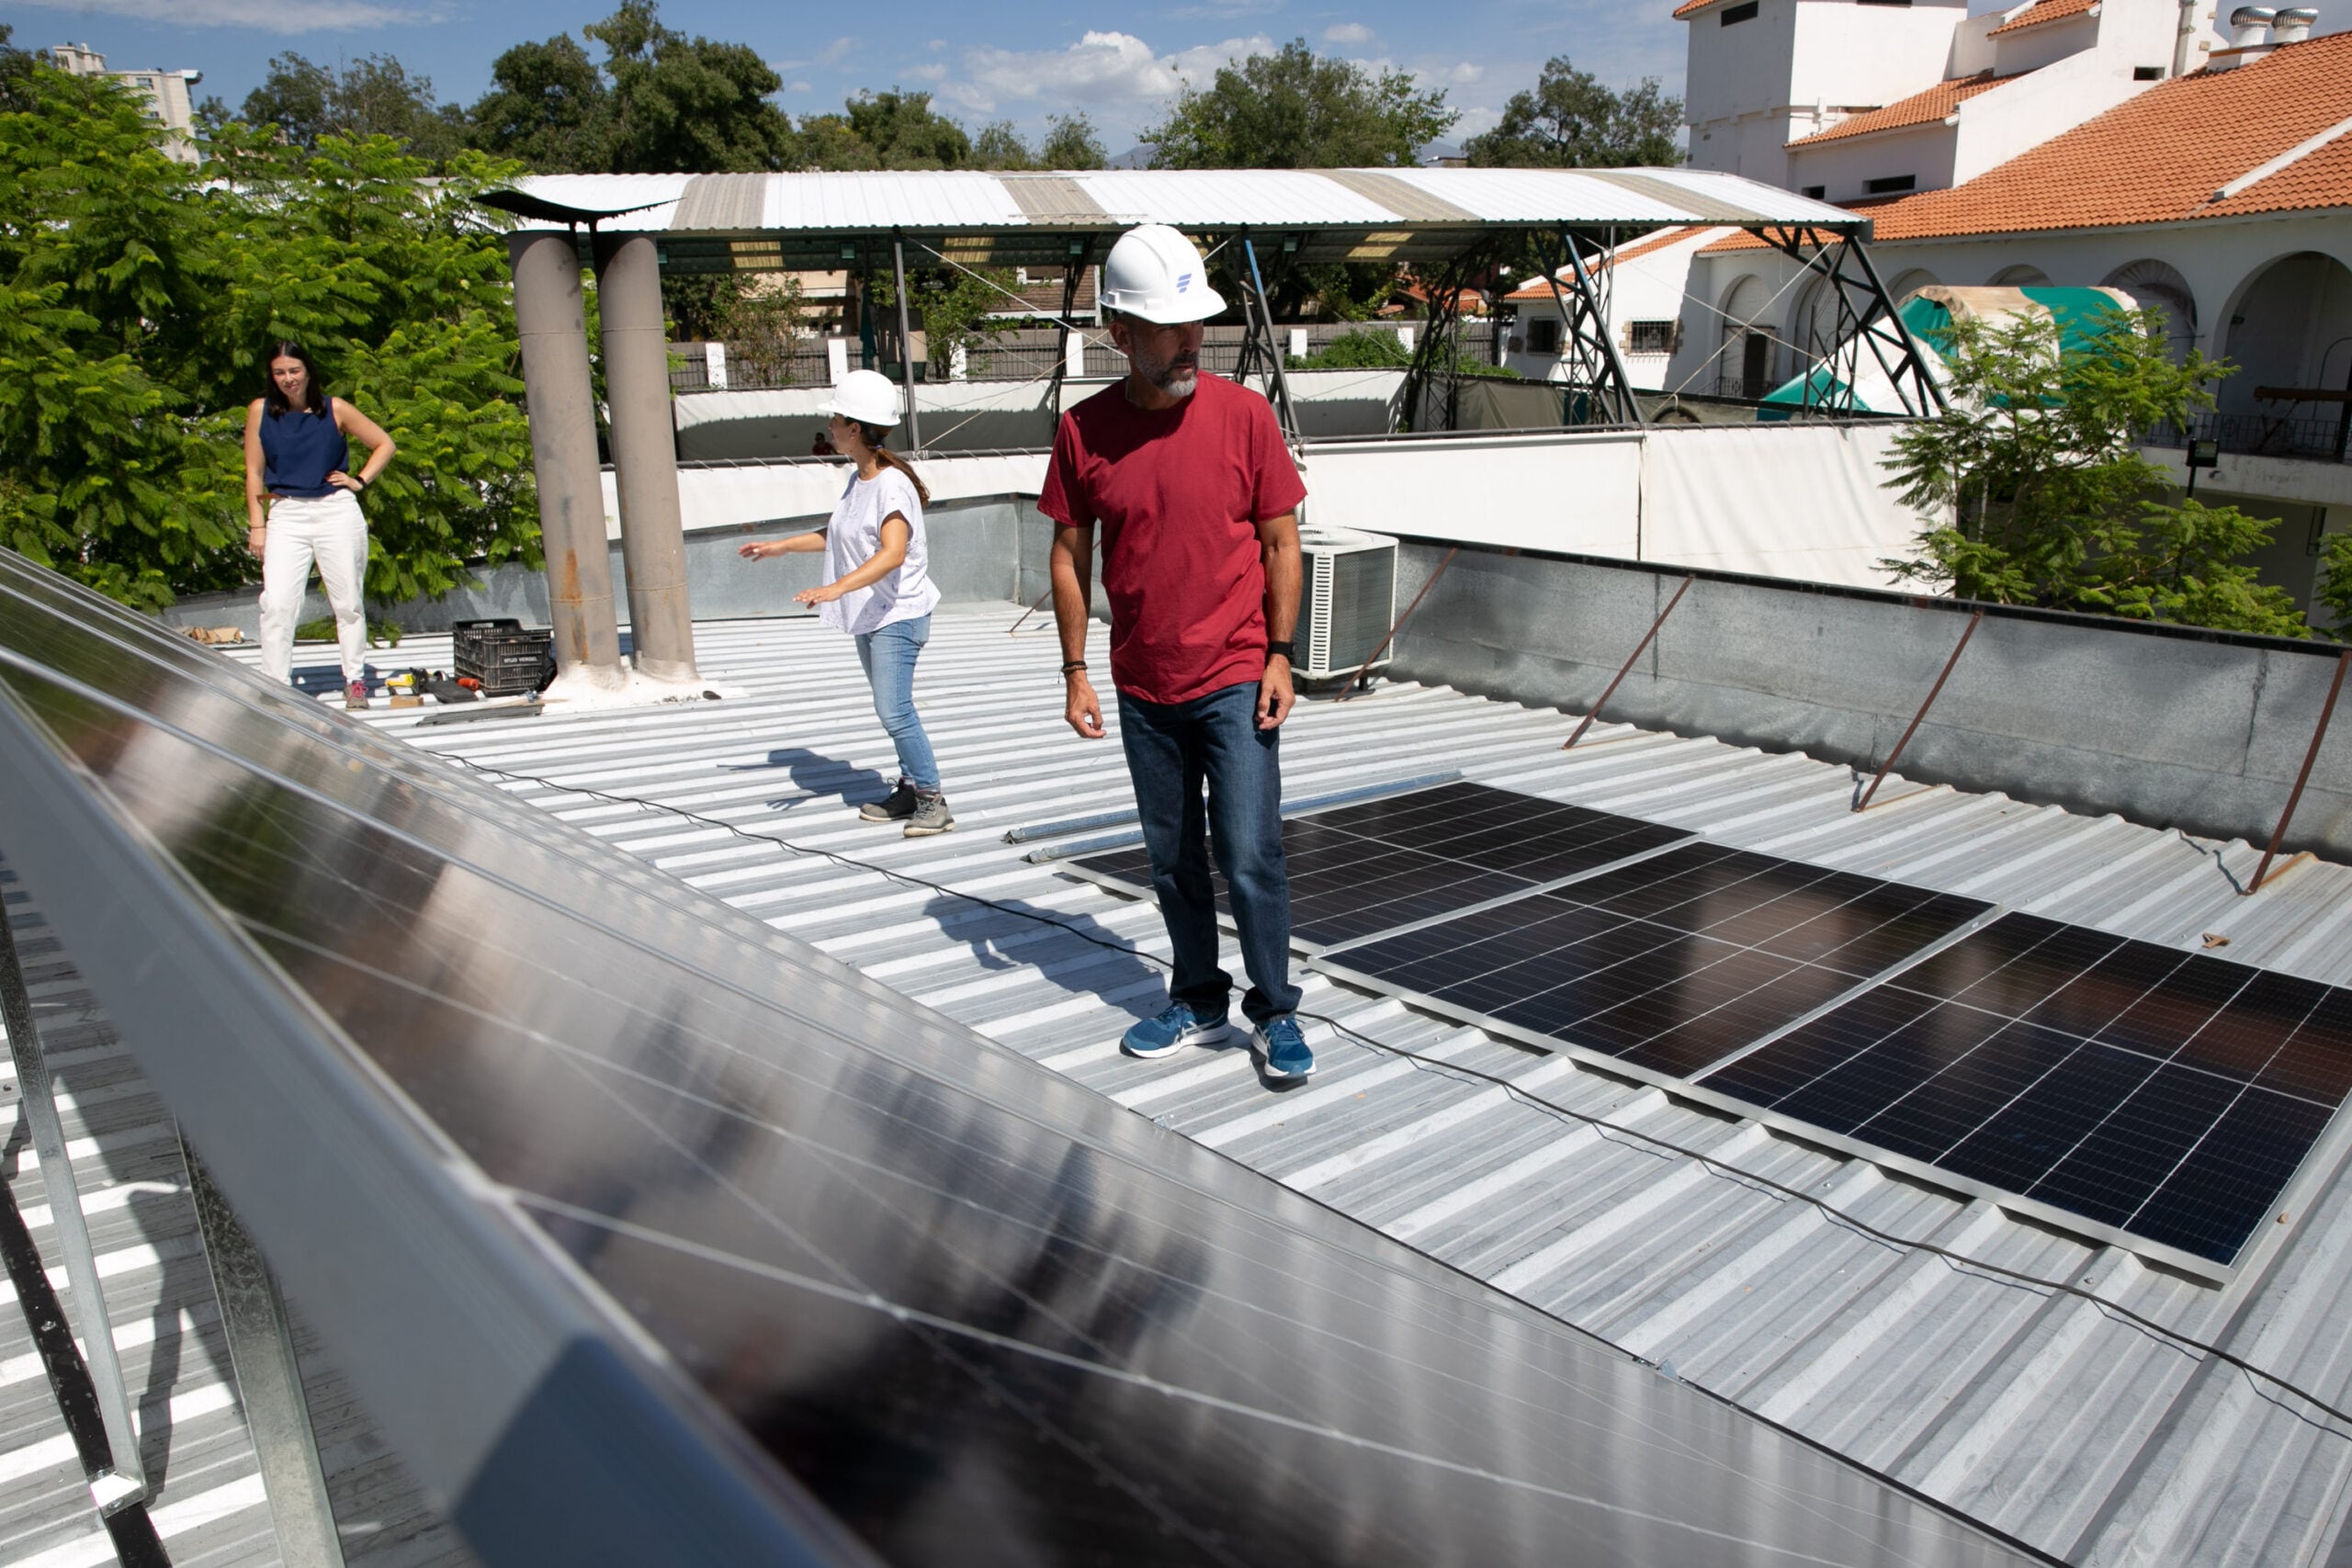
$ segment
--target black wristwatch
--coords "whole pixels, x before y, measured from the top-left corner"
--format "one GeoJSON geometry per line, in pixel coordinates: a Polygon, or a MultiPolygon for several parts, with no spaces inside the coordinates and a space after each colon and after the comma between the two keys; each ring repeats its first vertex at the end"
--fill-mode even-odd
{"type": "Polygon", "coordinates": [[[1274,640],[1269,639],[1266,651],[1269,658],[1279,655],[1291,662],[1295,662],[1295,644],[1289,640],[1274,640]]]}

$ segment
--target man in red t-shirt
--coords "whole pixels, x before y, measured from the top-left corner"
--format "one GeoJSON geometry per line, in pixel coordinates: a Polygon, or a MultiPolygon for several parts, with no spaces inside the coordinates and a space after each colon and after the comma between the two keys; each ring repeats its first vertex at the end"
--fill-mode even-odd
{"type": "Polygon", "coordinates": [[[1057,525],[1050,568],[1067,690],[1065,718],[1082,739],[1106,735],[1085,660],[1093,532],[1102,530],[1103,585],[1111,608],[1111,672],[1156,893],[1174,948],[1169,1007],[1127,1031],[1121,1044],[1132,1055],[1152,1057],[1227,1036],[1231,978],[1220,967],[1208,839],[1224,876],[1250,987],[1242,1000],[1261,1072],[1274,1080],[1306,1077],[1315,1063],[1294,1015],[1300,993],[1288,976],[1289,898],[1282,846],[1278,732],[1295,702],[1290,664],[1302,580],[1295,513],[1306,492],[1269,405],[1260,394],[1197,369],[1204,320],[1225,309],[1194,247],[1173,229],[1152,224],[1123,235],[1105,261],[1102,304],[1130,373],[1062,418],[1039,506],[1057,525]]]}

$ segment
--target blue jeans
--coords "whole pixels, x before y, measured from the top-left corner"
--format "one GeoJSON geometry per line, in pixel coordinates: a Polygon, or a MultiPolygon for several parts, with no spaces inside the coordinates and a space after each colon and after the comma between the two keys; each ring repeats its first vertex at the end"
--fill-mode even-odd
{"type": "Polygon", "coordinates": [[[936,761],[913,704],[912,686],[916,662],[928,638],[931,616],[927,615],[887,624],[872,632],[854,635],[858,656],[871,689],[876,715],[896,746],[899,771],[922,793],[939,794],[941,786],[936,761]]]}
{"type": "Polygon", "coordinates": [[[1290,907],[1282,837],[1278,730],[1260,731],[1254,726],[1259,683],[1239,682],[1182,704],[1154,705],[1122,692],[1118,697],[1122,740],[1136,799],[1157,898],[1174,948],[1170,998],[1211,1016],[1226,1012],[1233,981],[1218,965],[1218,937],[1207,838],[1212,835],[1217,868],[1223,872],[1250,987],[1242,1000],[1243,1012],[1255,1024],[1295,1010],[1302,993],[1289,979],[1290,907]]]}

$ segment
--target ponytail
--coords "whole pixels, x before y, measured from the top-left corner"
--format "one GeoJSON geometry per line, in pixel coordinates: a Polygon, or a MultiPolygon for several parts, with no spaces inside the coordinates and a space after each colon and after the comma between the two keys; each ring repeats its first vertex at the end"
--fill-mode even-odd
{"type": "Polygon", "coordinates": [[[883,443],[891,427],[869,425],[862,422],[854,422],[878,462],[903,474],[913,487],[922,504],[927,507],[932,500],[927,489],[911,465],[896,453],[887,448],[883,443]]]}

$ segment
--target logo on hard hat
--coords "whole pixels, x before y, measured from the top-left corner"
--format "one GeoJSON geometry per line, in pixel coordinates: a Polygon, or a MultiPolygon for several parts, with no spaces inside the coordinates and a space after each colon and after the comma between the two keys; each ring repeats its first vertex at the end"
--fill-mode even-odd
{"type": "Polygon", "coordinates": [[[1188,289],[1193,277],[1191,272],[1178,274],[1176,281],[1176,288],[1178,292],[1183,292],[1188,289]]]}

